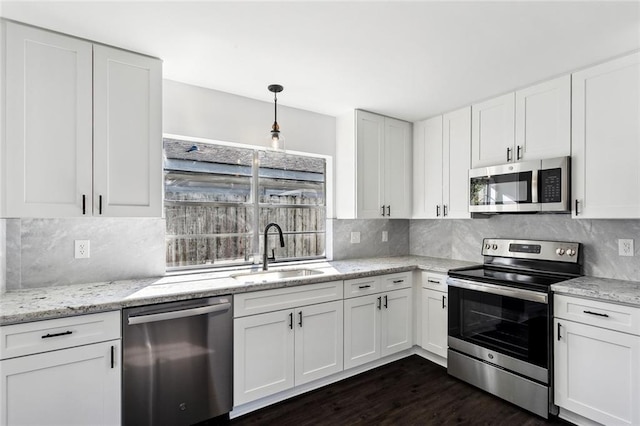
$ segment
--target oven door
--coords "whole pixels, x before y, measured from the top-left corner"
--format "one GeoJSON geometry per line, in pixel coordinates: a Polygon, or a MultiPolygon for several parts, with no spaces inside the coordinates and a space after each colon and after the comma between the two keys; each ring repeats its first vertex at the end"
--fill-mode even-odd
{"type": "Polygon", "coordinates": [[[503,212],[540,211],[540,206],[538,202],[538,171],[541,165],[541,161],[532,161],[473,169],[469,171],[470,187],[470,212],[495,213],[503,212]]]}
{"type": "Polygon", "coordinates": [[[448,314],[448,342],[450,349],[457,351],[546,384],[549,383],[550,344],[549,331],[550,333],[548,295],[544,293],[499,285],[482,283],[455,278],[448,278],[449,303],[448,314]]]}

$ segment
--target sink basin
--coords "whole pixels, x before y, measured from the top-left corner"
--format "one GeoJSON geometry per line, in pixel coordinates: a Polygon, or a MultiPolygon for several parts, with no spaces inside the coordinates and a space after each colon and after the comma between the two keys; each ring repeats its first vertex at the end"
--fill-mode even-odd
{"type": "Polygon", "coordinates": [[[256,283],[276,281],[294,278],[308,277],[324,273],[321,271],[310,269],[289,269],[291,270],[265,271],[230,275],[231,277],[244,283],[256,283]]]}

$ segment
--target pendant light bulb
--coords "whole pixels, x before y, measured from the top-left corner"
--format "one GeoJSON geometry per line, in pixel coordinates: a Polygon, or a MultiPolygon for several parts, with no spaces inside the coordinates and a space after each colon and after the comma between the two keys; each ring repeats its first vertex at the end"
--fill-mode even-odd
{"type": "Polygon", "coordinates": [[[277,150],[285,150],[284,138],[280,130],[279,124],[277,122],[277,93],[282,92],[283,90],[283,86],[275,84],[268,86],[268,90],[274,94],[274,121],[270,133],[270,145],[272,149],[277,150]]]}

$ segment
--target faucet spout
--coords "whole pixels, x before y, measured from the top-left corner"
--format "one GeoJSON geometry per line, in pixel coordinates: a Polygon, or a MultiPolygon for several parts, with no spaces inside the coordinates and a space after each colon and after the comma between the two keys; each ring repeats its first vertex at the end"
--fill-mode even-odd
{"type": "Polygon", "coordinates": [[[263,265],[262,270],[267,272],[268,268],[268,260],[275,260],[275,253],[272,259],[269,258],[267,254],[267,247],[268,241],[267,243],[268,232],[270,228],[275,227],[278,232],[280,241],[280,246],[285,247],[284,239],[281,227],[275,223],[270,223],[266,225],[264,232],[264,242],[263,261],[263,265]]]}

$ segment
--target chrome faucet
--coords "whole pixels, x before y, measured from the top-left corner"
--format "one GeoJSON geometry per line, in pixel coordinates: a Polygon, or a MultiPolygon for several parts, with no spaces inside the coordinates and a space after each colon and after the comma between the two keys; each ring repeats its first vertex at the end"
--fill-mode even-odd
{"type": "Polygon", "coordinates": [[[275,260],[275,252],[276,251],[272,250],[272,257],[268,257],[267,252],[267,238],[268,232],[271,227],[275,227],[279,234],[280,244],[281,247],[285,247],[283,235],[281,228],[278,224],[274,223],[270,223],[265,227],[264,234],[264,244],[263,261],[263,265],[262,270],[267,272],[268,268],[268,260],[275,260]]]}

